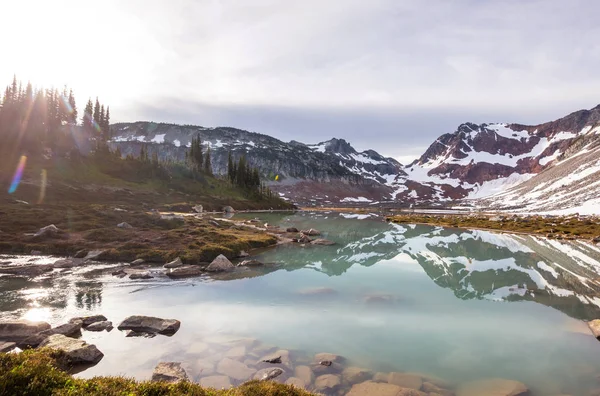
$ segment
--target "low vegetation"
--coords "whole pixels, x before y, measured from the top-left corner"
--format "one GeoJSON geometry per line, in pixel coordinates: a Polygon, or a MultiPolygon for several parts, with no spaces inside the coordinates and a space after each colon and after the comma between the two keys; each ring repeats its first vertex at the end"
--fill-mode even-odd
{"type": "Polygon", "coordinates": [[[424,224],[448,227],[479,229],[502,231],[517,233],[538,234],[551,238],[572,240],[577,239],[594,239],[600,237],[600,222],[593,218],[580,218],[576,216],[567,217],[523,216],[509,216],[503,215],[499,216],[471,215],[429,215],[413,213],[409,214],[400,214],[388,217],[387,220],[395,223],[406,224],[424,224]]]}
{"type": "Polygon", "coordinates": [[[141,382],[122,377],[96,377],[87,380],[74,378],[67,373],[68,365],[64,356],[61,352],[44,349],[28,350],[18,354],[10,353],[0,353],[0,395],[72,396],[81,395],[101,395],[105,396],[128,395],[166,396],[171,395],[219,396],[311,396],[308,392],[286,385],[269,382],[263,382],[253,381],[235,388],[227,390],[219,390],[203,388],[196,384],[185,382],[174,384],[147,381],[141,382]]]}

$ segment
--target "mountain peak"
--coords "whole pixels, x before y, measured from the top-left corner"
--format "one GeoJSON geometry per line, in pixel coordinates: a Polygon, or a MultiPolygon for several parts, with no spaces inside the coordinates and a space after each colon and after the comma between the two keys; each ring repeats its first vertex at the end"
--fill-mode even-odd
{"type": "Polygon", "coordinates": [[[356,153],[356,151],[345,139],[332,138],[331,140],[318,144],[320,145],[325,144],[325,152],[330,152],[342,154],[349,154],[356,153]]]}

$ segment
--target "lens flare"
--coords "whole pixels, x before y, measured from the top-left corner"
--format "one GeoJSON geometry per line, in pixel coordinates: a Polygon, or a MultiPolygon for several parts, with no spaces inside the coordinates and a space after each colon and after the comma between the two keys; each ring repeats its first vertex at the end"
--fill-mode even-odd
{"type": "Polygon", "coordinates": [[[61,95],[60,98],[62,102],[62,103],[69,114],[71,114],[73,113],[73,109],[67,97],[61,95]]]}
{"type": "Polygon", "coordinates": [[[47,172],[44,168],[41,172],[41,174],[40,195],[37,203],[40,204],[44,201],[45,197],[47,182],[47,172]]]}
{"type": "Polygon", "coordinates": [[[10,194],[14,193],[17,189],[22,178],[26,163],[27,159],[27,157],[23,155],[22,155],[19,162],[14,175],[10,186],[8,192],[10,194]]]}

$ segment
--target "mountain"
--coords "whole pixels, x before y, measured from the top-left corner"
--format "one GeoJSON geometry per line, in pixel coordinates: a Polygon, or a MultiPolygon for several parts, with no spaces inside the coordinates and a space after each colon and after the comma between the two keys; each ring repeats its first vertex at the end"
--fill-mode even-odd
{"type": "Polygon", "coordinates": [[[554,121],[536,125],[496,123],[478,125],[471,123],[461,124],[456,131],[442,135],[434,141],[419,159],[405,166],[372,150],[359,152],[343,139],[333,139],[315,144],[307,144],[295,141],[283,142],[270,136],[228,127],[207,128],[187,125],[160,124],[145,122],[112,124],[112,146],[119,146],[123,155],[138,155],[142,145],[148,145],[163,159],[183,161],[192,137],[198,135],[211,150],[214,172],[225,175],[229,151],[236,157],[245,154],[252,166],[257,166],[274,191],[302,205],[369,205],[373,204],[401,206],[415,205],[436,206],[461,204],[470,207],[519,210],[550,211],[571,206],[575,211],[598,196],[597,175],[600,164],[595,160],[600,149],[600,105],[590,110],[581,110],[554,121]]]}

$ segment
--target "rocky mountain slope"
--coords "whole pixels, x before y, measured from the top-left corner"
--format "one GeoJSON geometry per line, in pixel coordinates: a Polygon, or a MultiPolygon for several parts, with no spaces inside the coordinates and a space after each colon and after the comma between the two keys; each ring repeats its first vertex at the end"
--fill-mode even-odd
{"type": "Polygon", "coordinates": [[[119,146],[123,154],[137,155],[142,145],[148,145],[150,151],[156,150],[161,158],[183,161],[192,137],[198,135],[211,149],[215,174],[225,174],[228,152],[237,157],[244,154],[253,166],[258,166],[264,178],[269,181],[272,189],[302,205],[384,204],[398,206],[421,205],[454,205],[459,200],[463,205],[489,208],[553,211],[566,205],[577,208],[596,196],[598,163],[595,159],[600,149],[600,105],[590,110],[581,110],[554,121],[532,126],[517,124],[461,124],[455,132],[442,135],[436,139],[419,159],[405,166],[372,150],[359,152],[343,139],[333,139],[316,144],[306,144],[295,141],[286,142],[264,135],[233,128],[209,128],[144,122],[116,124],[112,126],[112,146],[119,146]]]}

